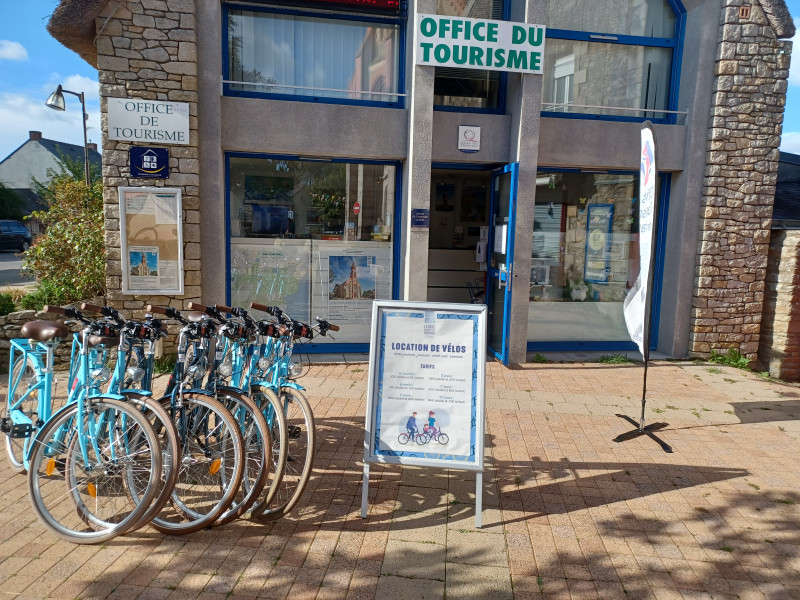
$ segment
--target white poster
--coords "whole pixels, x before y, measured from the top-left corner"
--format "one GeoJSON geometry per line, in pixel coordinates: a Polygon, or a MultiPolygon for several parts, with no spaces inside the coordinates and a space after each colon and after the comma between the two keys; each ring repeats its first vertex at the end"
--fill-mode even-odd
{"type": "Polygon", "coordinates": [[[341,330],[329,336],[314,338],[315,343],[343,343],[363,342],[369,339],[372,305],[375,299],[392,298],[392,244],[381,242],[361,242],[344,244],[340,241],[315,241],[312,254],[312,317],[319,316],[339,326],[341,330]]]}
{"type": "Polygon", "coordinates": [[[649,355],[647,345],[649,341],[645,335],[646,321],[649,315],[648,304],[649,286],[652,250],[655,232],[654,227],[657,173],[656,160],[656,148],[652,124],[648,121],[643,124],[641,131],[640,178],[639,183],[639,245],[640,267],[639,275],[624,301],[623,310],[625,321],[631,338],[637,345],[644,359],[649,355]]]}
{"type": "Polygon", "coordinates": [[[396,462],[482,470],[486,307],[474,305],[380,301],[375,303],[368,394],[366,461],[396,462]]]}
{"type": "Polygon", "coordinates": [[[291,318],[313,324],[310,307],[311,289],[311,240],[285,239],[241,239],[231,238],[231,305],[248,308],[253,301],[270,306],[277,306],[286,311],[291,318]]]}

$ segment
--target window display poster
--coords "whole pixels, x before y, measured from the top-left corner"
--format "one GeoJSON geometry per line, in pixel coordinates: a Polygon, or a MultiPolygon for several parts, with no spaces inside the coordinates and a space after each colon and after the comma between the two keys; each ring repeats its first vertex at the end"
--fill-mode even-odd
{"type": "Polygon", "coordinates": [[[608,283],[610,274],[609,259],[610,237],[613,221],[614,204],[595,204],[587,207],[587,230],[585,251],[586,255],[585,261],[584,280],[593,283],[608,283]]]}
{"type": "Polygon", "coordinates": [[[486,307],[468,304],[419,303],[392,301],[375,302],[373,314],[365,453],[366,462],[394,462],[482,470],[484,405],[486,307]]]}
{"type": "Polygon", "coordinates": [[[122,269],[122,292],[128,294],[183,294],[183,272],[181,190],[172,188],[123,187],[119,189],[122,269]]]}
{"type": "Polygon", "coordinates": [[[242,243],[237,240],[231,240],[231,295],[230,300],[233,306],[249,307],[252,301],[285,309],[292,318],[305,321],[311,321],[310,301],[311,293],[311,241],[291,239],[265,239],[257,242],[252,240],[242,243]]]}
{"type": "Polygon", "coordinates": [[[383,242],[361,242],[345,244],[340,241],[315,241],[312,257],[313,280],[311,316],[320,316],[339,326],[341,330],[332,336],[314,338],[319,343],[332,342],[362,342],[369,338],[373,301],[382,298],[392,298],[392,244],[383,242]]]}

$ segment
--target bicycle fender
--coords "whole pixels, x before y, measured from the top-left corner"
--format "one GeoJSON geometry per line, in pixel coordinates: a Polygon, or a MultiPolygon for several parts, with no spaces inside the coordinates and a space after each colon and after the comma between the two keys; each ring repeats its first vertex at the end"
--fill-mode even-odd
{"type": "Polygon", "coordinates": [[[151,397],[153,392],[149,391],[142,390],[131,388],[127,388],[129,389],[124,389],[120,390],[120,394],[124,395],[127,394],[136,394],[140,396],[151,397]]]}
{"type": "Polygon", "coordinates": [[[88,400],[103,398],[108,398],[116,400],[125,400],[126,398],[125,396],[117,393],[99,393],[95,394],[91,394],[85,399],[88,400]]]}
{"type": "Polygon", "coordinates": [[[287,381],[280,386],[282,387],[286,387],[294,389],[301,391],[306,391],[304,387],[297,383],[293,381],[287,381]]]}

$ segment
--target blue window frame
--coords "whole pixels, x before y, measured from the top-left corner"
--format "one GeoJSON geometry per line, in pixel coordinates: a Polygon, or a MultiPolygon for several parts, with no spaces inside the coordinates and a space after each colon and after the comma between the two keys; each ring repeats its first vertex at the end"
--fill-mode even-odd
{"type": "Polygon", "coordinates": [[[405,10],[397,17],[386,17],[360,13],[336,13],[243,4],[223,4],[223,94],[229,96],[258,97],[282,100],[399,108],[405,106],[405,10]]]}
{"type": "MultiPolygon", "coordinates": [[[[569,261],[569,249],[565,243],[565,230],[580,225],[579,229],[585,230],[585,224],[581,222],[581,205],[586,207],[583,214],[588,218],[588,207],[593,206],[587,181],[573,181],[566,196],[560,196],[564,203],[559,205],[559,199],[549,203],[547,193],[558,194],[559,174],[581,174],[585,176],[599,176],[598,184],[605,188],[623,184],[615,190],[617,220],[627,214],[625,204],[619,200],[627,194],[638,195],[637,172],[623,171],[583,172],[579,169],[539,167],[539,183],[544,189],[545,194],[538,194],[534,227],[531,290],[531,308],[529,323],[534,324],[536,319],[547,319],[548,308],[560,311],[571,306],[575,309],[585,308],[591,313],[596,309],[605,315],[602,321],[605,328],[610,322],[610,306],[591,306],[592,299],[588,293],[597,288],[601,294],[613,293],[614,277],[609,277],[609,283],[593,286],[590,291],[585,284],[575,291],[574,298],[569,288],[572,304],[558,303],[558,299],[567,293],[559,287],[569,285],[576,272],[565,271],[561,282],[559,273],[569,261]],[[563,209],[568,205],[575,207],[570,211],[563,209]],[[625,185],[634,187],[624,192],[625,185]]],[[[650,349],[655,351],[658,341],[660,308],[666,250],[666,235],[668,220],[671,173],[660,172],[658,223],[652,301],[650,349]]],[[[614,340],[610,337],[587,335],[583,340],[578,336],[557,340],[538,339],[530,340],[530,330],[527,351],[637,351],[636,345],[627,339],[624,326],[617,327],[621,335],[614,340]]],[[[619,239],[610,238],[606,253],[612,261],[626,260],[624,249],[618,247],[619,239]]],[[[639,209],[634,200],[631,206],[633,222],[631,226],[632,233],[638,230],[635,211],[639,209]]],[[[552,327],[564,315],[547,320],[552,327]]],[[[618,295],[604,299],[618,301],[618,295]]],[[[602,192],[597,197],[606,198],[608,193],[602,192]]],[[[574,316],[575,323],[581,320],[574,316]]],[[[613,318],[620,320],[621,314],[613,318]]],[[[604,298],[593,299],[603,302],[604,298]]]]}
{"type": "Polygon", "coordinates": [[[641,122],[647,120],[657,123],[676,123],[678,93],[686,12],[679,0],[652,0],[641,4],[645,9],[643,18],[614,19],[615,15],[603,15],[605,21],[590,19],[583,23],[580,11],[568,11],[569,2],[552,4],[548,25],[542,111],[542,116],[553,117],[641,122]],[[562,14],[552,14],[556,10],[564,10],[562,14]],[[553,25],[565,25],[572,28],[560,28],[553,25]],[[590,32],[589,27],[598,28],[590,32]]]}
{"type": "Polygon", "coordinates": [[[353,159],[311,159],[290,155],[236,152],[229,152],[225,154],[226,299],[227,303],[248,303],[251,299],[281,306],[295,319],[310,320],[319,315],[343,326],[336,342],[329,338],[304,344],[303,352],[369,352],[370,298],[397,299],[400,287],[402,179],[402,166],[400,162],[353,159]],[[334,285],[343,268],[347,272],[352,264],[362,269],[357,282],[364,292],[357,297],[336,294],[338,285],[326,291],[324,284],[334,285]],[[352,318],[350,323],[342,323],[334,313],[326,314],[320,302],[332,312],[334,303],[348,305],[346,311],[352,318]],[[391,260],[391,277],[381,277],[391,260]],[[358,209],[351,203],[355,200],[361,201],[358,209]],[[343,213],[350,225],[341,222],[343,213]],[[366,334],[359,337],[366,326],[366,334]]]}
{"type": "MultiPolygon", "coordinates": [[[[504,72],[484,70],[446,67],[436,67],[434,83],[434,110],[467,113],[505,114],[508,74],[504,72]]],[[[509,0],[482,0],[484,2],[470,3],[466,13],[455,13],[444,10],[439,13],[455,16],[508,20],[510,15],[509,0]]],[[[444,8],[448,5],[440,3],[444,8]]]]}

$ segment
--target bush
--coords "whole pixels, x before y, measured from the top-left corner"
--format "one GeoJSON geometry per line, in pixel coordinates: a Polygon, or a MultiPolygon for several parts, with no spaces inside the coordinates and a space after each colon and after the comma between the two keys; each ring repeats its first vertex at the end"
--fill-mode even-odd
{"type": "Polygon", "coordinates": [[[19,303],[21,308],[25,310],[40,310],[46,305],[51,305],[60,306],[68,304],[76,299],[76,293],[72,290],[65,290],[48,280],[42,280],[33,291],[22,297],[19,303]]]}
{"type": "Polygon", "coordinates": [[[36,273],[39,283],[33,294],[29,294],[25,302],[28,306],[35,307],[48,303],[60,305],[105,294],[105,239],[102,190],[102,184],[98,179],[90,187],[82,180],[76,180],[62,169],[62,174],[51,173],[50,183],[46,186],[44,196],[49,205],[49,210],[33,212],[32,217],[41,221],[46,227],[45,231],[25,254],[24,266],[36,273]]]}
{"type": "Polygon", "coordinates": [[[749,371],[750,360],[744,356],[737,350],[733,348],[729,348],[726,354],[719,354],[716,350],[712,350],[711,357],[709,358],[709,362],[720,364],[724,364],[749,371]]]}
{"type": "Polygon", "coordinates": [[[12,296],[10,293],[0,293],[0,316],[4,316],[16,310],[16,306],[12,296]]]}

